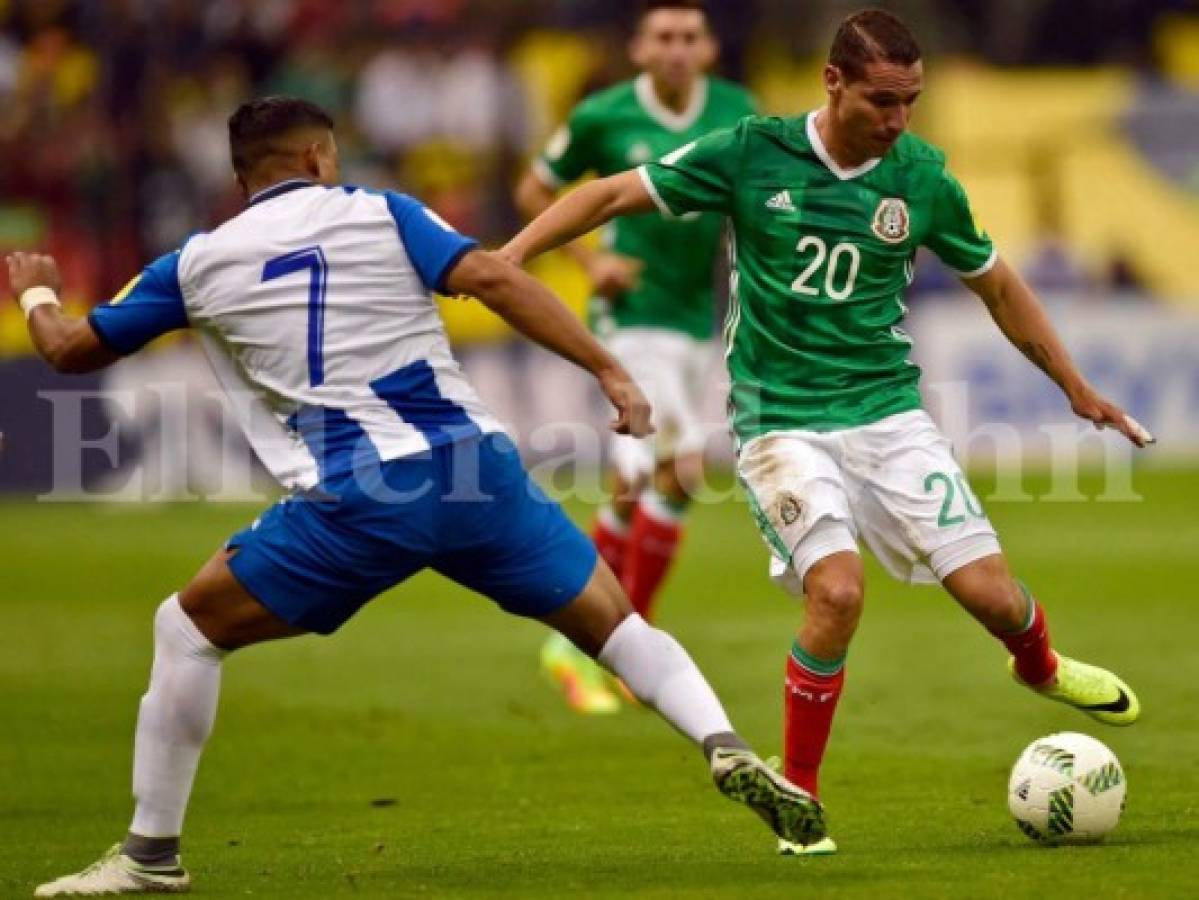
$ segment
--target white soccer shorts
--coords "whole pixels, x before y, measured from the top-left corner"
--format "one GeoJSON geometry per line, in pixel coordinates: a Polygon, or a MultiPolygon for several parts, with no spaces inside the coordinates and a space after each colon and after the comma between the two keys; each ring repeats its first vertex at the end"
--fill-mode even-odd
{"type": "Polygon", "coordinates": [[[653,408],[653,422],[657,431],[650,439],[642,440],[623,435],[613,435],[610,460],[625,481],[634,481],[652,474],[656,463],[703,450],[708,436],[701,414],[704,393],[709,382],[715,356],[712,342],[698,340],[683,333],[661,328],[631,327],[616,329],[606,342],[609,349],[625,367],[647,396],[653,408]]]}
{"type": "Polygon", "coordinates": [[[771,574],[789,593],[802,594],[802,579],[815,563],[836,551],[858,551],[858,538],[862,539],[891,575],[909,583],[935,583],[969,562],[1001,552],[997,536],[953,455],[951,445],[924,410],[893,415],[871,425],[825,433],[797,430],[777,432],[751,440],[739,453],[738,474],[747,491],[757,524],[772,552],[771,574]]]}

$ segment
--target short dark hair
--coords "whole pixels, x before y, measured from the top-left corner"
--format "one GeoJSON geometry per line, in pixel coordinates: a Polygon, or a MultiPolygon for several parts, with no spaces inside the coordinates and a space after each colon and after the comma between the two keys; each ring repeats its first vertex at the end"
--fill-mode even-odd
{"type": "Polygon", "coordinates": [[[899,65],[913,65],[922,58],[921,51],[911,31],[897,16],[883,9],[866,9],[848,17],[839,25],[830,50],[828,62],[839,69],[849,82],[865,78],[865,67],[872,62],[886,62],[899,65]]]}
{"type": "Polygon", "coordinates": [[[334,121],[328,113],[315,103],[299,98],[284,96],[268,96],[244,102],[228,119],[230,148],[233,165],[236,172],[243,174],[253,169],[263,158],[274,150],[271,142],[293,130],[304,127],[333,129],[334,121]]]}
{"type": "Polygon", "coordinates": [[[701,12],[706,18],[709,13],[709,6],[706,0],[643,0],[638,15],[638,23],[642,22],[651,14],[659,10],[670,9],[701,12]]]}

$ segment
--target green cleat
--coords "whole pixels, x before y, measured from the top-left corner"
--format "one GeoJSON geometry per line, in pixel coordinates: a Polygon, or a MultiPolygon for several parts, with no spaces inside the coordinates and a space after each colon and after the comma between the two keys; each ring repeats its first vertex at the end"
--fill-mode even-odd
{"type": "MultiPolygon", "coordinates": [[[[837,853],[837,846],[831,837],[826,836],[812,843],[805,843],[793,842],[779,837],[778,844],[778,854],[785,856],[814,856],[831,855],[837,853]]],[[[782,773],[782,759],[776,755],[772,755],[765,760],[765,765],[775,773],[782,773]]]]}
{"type": "Polygon", "coordinates": [[[1077,661],[1056,653],[1059,668],[1052,683],[1039,687],[1027,685],[1015,672],[1014,658],[1008,661],[1009,671],[1017,682],[1050,699],[1075,707],[1102,723],[1117,726],[1127,726],[1136,722],[1140,714],[1140,703],[1130,687],[1114,674],[1101,668],[1077,661]]]}
{"type": "Polygon", "coordinates": [[[825,837],[824,809],[817,799],[773,771],[750,750],[716,749],[711,759],[711,771],[718,790],[728,798],[747,805],[769,825],[778,838],[791,844],[804,846],[813,845],[825,837]]]}
{"type": "Polygon", "coordinates": [[[621,700],[609,686],[608,673],[593,660],[580,651],[564,636],[554,632],[543,644],[540,655],[541,668],[560,688],[569,706],[578,713],[586,715],[609,715],[619,712],[622,707],[621,700]]]}
{"type": "Polygon", "coordinates": [[[836,854],[837,846],[831,837],[826,836],[821,839],[809,844],[794,843],[780,838],[778,842],[778,851],[781,856],[822,856],[836,854]]]}

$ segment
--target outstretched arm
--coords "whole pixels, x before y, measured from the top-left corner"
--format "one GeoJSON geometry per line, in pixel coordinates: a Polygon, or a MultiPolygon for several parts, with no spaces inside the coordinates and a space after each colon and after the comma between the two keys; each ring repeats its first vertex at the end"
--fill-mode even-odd
{"type": "Polygon", "coordinates": [[[462,257],[445,279],[447,291],[476,297],[522,334],[594,375],[619,415],[611,427],[618,433],[642,437],[652,433],[649,403],[635,383],[620,364],[586,329],[556,296],[535,279],[494,254],[473,250],[462,257]]]}
{"type": "Polygon", "coordinates": [[[1154,442],[1153,436],[1117,406],[1104,398],[1088,384],[1076,367],[1038,299],[1016,271],[1001,258],[988,272],[976,278],[964,279],[966,286],[983,300],[996,324],[1012,344],[1056,383],[1067,397],[1075,414],[1102,428],[1110,425],[1118,430],[1139,448],[1154,442]]]}
{"type": "MultiPolygon", "coordinates": [[[[584,269],[597,295],[613,299],[637,286],[641,269],[645,266],[640,260],[617,253],[593,249],[580,240],[563,245],[563,251],[584,269]]],[[[559,192],[544,181],[531,166],[520,180],[515,193],[515,201],[518,209],[526,222],[534,220],[553,205],[559,192]]]]}
{"type": "Polygon", "coordinates": [[[657,207],[637,170],[631,171],[590,182],[564,196],[551,206],[499,251],[500,255],[515,265],[522,265],[548,251],[559,247],[621,215],[653,211],[657,207]]]}
{"type": "Polygon", "coordinates": [[[64,373],[86,373],[106,367],[119,359],[118,355],[104,345],[87,319],[64,315],[57,297],[62,281],[55,261],[52,256],[17,251],[7,257],[10,286],[26,314],[29,331],[36,350],[55,370],[64,373]]]}

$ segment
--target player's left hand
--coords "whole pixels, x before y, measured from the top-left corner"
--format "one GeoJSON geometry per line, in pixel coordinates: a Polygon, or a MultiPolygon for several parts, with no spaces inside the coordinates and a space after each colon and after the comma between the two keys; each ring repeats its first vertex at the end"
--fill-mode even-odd
{"type": "Polygon", "coordinates": [[[1098,429],[1114,427],[1139,449],[1156,442],[1152,434],[1119,407],[1104,398],[1090,387],[1086,387],[1071,399],[1071,406],[1075,414],[1094,423],[1098,429]]]}
{"type": "Polygon", "coordinates": [[[623,370],[611,370],[599,375],[600,385],[606,396],[616,409],[618,418],[609,426],[616,433],[641,438],[654,433],[654,427],[651,421],[652,410],[649,402],[635,381],[623,370]]]}
{"type": "Polygon", "coordinates": [[[43,286],[48,287],[57,293],[61,292],[61,276],[53,256],[17,251],[6,256],[10,285],[17,299],[26,291],[33,287],[43,286]]]}
{"type": "Polygon", "coordinates": [[[640,275],[645,266],[643,261],[620,254],[608,252],[600,252],[592,255],[584,265],[596,295],[615,301],[623,294],[637,288],[640,282],[640,275]]]}

